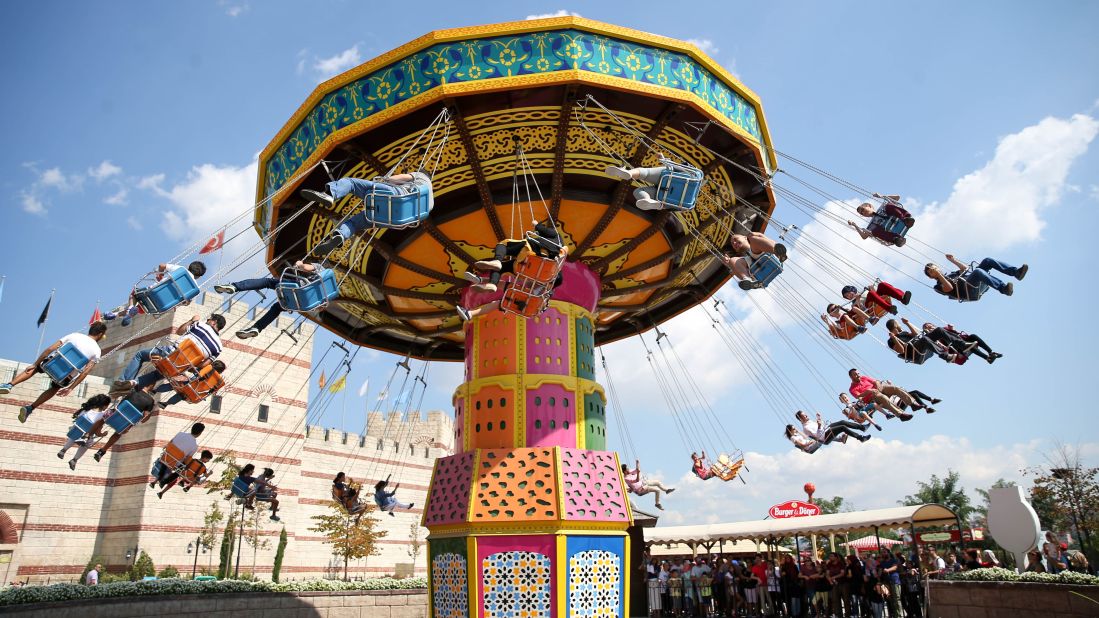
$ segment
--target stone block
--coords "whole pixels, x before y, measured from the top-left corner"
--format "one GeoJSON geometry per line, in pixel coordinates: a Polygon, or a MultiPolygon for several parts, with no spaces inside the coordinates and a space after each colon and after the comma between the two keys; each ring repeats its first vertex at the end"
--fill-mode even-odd
{"type": "Polygon", "coordinates": [[[327,609],[325,614],[326,618],[360,618],[362,610],[358,607],[331,607],[327,609]]]}
{"type": "MultiPolygon", "coordinates": [[[[267,609],[262,612],[262,618],[299,618],[299,610],[303,608],[281,608],[267,609]]],[[[313,615],[317,615],[314,611],[313,615]]],[[[308,610],[312,612],[314,610],[308,610]]]]}
{"type": "Polygon", "coordinates": [[[406,595],[402,594],[388,594],[384,595],[380,595],[374,598],[377,606],[401,606],[408,605],[408,599],[406,595]]]}
{"type": "Polygon", "coordinates": [[[406,606],[396,606],[391,608],[391,618],[426,618],[427,614],[427,606],[409,605],[406,606]]]}

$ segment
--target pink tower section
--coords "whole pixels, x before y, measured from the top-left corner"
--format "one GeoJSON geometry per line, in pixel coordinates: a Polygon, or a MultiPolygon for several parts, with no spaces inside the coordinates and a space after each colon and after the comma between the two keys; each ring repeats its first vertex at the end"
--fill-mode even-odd
{"type": "Polygon", "coordinates": [[[566,519],[571,520],[616,521],[629,521],[628,503],[623,493],[614,453],[605,451],[591,451],[573,448],[561,448],[561,469],[566,519]]]}
{"type": "Polygon", "coordinates": [[[546,384],[535,389],[528,389],[526,395],[526,443],[544,446],[559,446],[573,448],[577,447],[576,400],[571,390],[556,384],[546,384]]]}
{"type": "Polygon", "coordinates": [[[475,453],[470,451],[438,459],[432,484],[428,496],[427,511],[424,518],[424,524],[428,526],[461,523],[467,519],[473,474],[473,460],[475,453]]]}
{"type": "Polygon", "coordinates": [[[570,361],[569,346],[570,324],[569,316],[551,307],[541,315],[529,319],[526,326],[526,372],[539,374],[570,375],[570,361]]]}

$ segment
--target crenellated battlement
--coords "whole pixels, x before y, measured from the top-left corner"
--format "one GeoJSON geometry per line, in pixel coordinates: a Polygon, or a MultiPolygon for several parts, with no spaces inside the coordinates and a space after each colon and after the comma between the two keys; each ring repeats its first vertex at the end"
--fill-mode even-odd
{"type": "Polygon", "coordinates": [[[328,449],[345,447],[349,455],[358,453],[360,449],[408,452],[408,447],[413,447],[418,455],[425,447],[430,458],[447,455],[453,447],[453,421],[450,414],[436,410],[426,412],[392,413],[372,412],[367,414],[366,433],[345,432],[338,429],[313,425],[306,428],[305,443],[315,445],[324,445],[328,449]]]}

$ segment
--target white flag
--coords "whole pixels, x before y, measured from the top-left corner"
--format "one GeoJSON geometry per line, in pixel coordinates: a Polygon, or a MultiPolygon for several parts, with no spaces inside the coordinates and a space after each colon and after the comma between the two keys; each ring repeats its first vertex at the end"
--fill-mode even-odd
{"type": "Polygon", "coordinates": [[[369,388],[369,376],[364,382],[358,392],[359,397],[364,397],[367,393],[369,388]]]}

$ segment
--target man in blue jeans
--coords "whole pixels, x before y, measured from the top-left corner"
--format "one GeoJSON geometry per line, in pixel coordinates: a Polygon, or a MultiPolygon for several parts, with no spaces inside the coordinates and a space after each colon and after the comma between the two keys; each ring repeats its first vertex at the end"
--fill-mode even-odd
{"type": "Polygon", "coordinates": [[[967,271],[968,265],[959,261],[952,254],[946,254],[946,258],[959,269],[944,275],[936,264],[930,263],[925,266],[924,274],[936,281],[933,289],[940,294],[962,301],[975,300],[979,298],[981,284],[985,285],[1007,296],[1013,295],[1013,284],[1009,282],[1005,283],[989,272],[994,270],[1022,281],[1028,270],[1028,265],[1012,266],[992,258],[984,258],[975,269],[967,271]]]}
{"type": "MultiPolygon", "coordinates": [[[[214,359],[221,353],[222,345],[219,334],[226,324],[224,316],[214,313],[205,322],[201,322],[199,316],[195,316],[189,321],[181,325],[176,331],[176,335],[191,339],[207,359],[214,359]]],[[[115,381],[111,390],[112,393],[124,393],[138,387],[137,379],[141,366],[146,362],[150,362],[153,356],[164,357],[170,355],[174,348],[170,346],[163,348],[156,347],[140,350],[136,352],[124,369],[119,379],[115,381]]]]}
{"type": "MultiPolygon", "coordinates": [[[[431,179],[425,172],[417,171],[410,174],[398,174],[387,177],[381,182],[346,177],[326,184],[326,193],[307,189],[300,192],[301,196],[307,200],[322,202],[332,207],[336,202],[350,194],[362,199],[373,193],[377,193],[397,196],[410,194],[420,191],[426,191],[428,195],[428,211],[433,207],[433,199],[431,179]]],[[[342,243],[372,226],[365,210],[349,218],[314,248],[314,254],[324,257],[339,247],[342,243]]]]}
{"type": "MultiPolygon", "coordinates": [[[[228,284],[215,285],[214,290],[219,293],[232,294],[242,291],[275,290],[278,286],[280,280],[274,277],[264,277],[253,279],[248,279],[228,284]]],[[[236,338],[241,339],[246,339],[258,336],[260,332],[276,320],[283,311],[281,303],[276,300],[267,310],[252,326],[236,332],[236,338]]],[[[299,261],[294,264],[294,268],[303,273],[316,273],[322,270],[323,266],[319,264],[310,264],[299,261]]]]}

